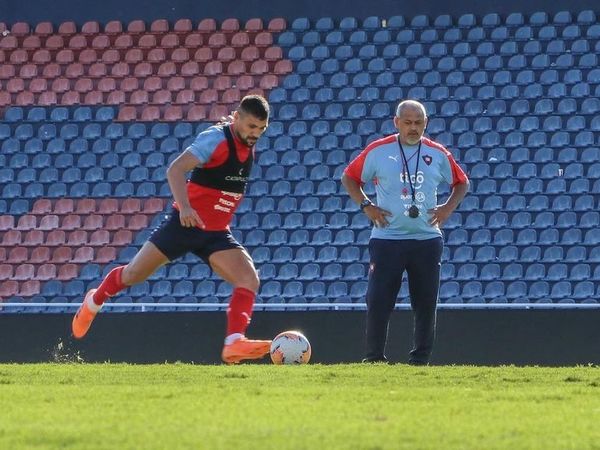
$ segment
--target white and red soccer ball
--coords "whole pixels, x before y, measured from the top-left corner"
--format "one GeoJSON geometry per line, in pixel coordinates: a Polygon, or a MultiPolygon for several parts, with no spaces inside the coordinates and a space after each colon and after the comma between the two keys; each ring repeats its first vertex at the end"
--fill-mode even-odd
{"type": "Polygon", "coordinates": [[[301,333],[297,331],[284,331],[276,336],[273,340],[270,349],[270,354],[272,362],[277,365],[284,364],[305,364],[309,362],[311,355],[311,345],[307,338],[301,333]]]}

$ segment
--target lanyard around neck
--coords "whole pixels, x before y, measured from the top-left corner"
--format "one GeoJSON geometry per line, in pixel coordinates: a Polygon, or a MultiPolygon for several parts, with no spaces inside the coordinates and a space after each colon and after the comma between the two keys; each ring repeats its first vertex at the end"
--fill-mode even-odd
{"type": "MultiPolygon", "coordinates": [[[[412,181],[408,165],[408,161],[402,145],[400,139],[399,133],[397,138],[403,160],[403,165],[405,168],[408,178],[409,184],[411,191],[412,202],[415,203],[416,201],[415,196],[416,198],[415,188],[412,181]]],[[[417,151],[417,158],[415,172],[415,184],[418,171],[420,157],[421,145],[422,141],[420,139],[417,151]]]]}

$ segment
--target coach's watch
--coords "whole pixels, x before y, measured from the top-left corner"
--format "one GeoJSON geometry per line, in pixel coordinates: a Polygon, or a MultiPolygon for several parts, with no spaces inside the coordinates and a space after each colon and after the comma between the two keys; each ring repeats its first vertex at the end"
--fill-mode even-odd
{"type": "Polygon", "coordinates": [[[368,206],[372,206],[374,205],[372,201],[368,199],[364,199],[360,204],[360,207],[361,211],[365,209],[364,208],[368,206]]]}

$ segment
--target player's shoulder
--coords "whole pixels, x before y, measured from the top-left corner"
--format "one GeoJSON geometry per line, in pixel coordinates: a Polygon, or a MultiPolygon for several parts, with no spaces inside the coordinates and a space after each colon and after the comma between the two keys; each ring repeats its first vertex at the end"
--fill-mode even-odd
{"type": "Polygon", "coordinates": [[[375,150],[384,148],[384,147],[397,141],[397,135],[393,135],[385,136],[370,143],[364,150],[365,153],[369,153],[375,150]]]}
{"type": "Polygon", "coordinates": [[[225,137],[222,125],[213,125],[197,134],[195,141],[195,143],[205,146],[211,147],[215,147],[223,141],[225,137]]]}
{"type": "Polygon", "coordinates": [[[424,137],[422,139],[422,143],[427,147],[431,149],[439,151],[441,153],[446,156],[451,156],[451,152],[446,149],[443,145],[428,138],[424,137]]]}

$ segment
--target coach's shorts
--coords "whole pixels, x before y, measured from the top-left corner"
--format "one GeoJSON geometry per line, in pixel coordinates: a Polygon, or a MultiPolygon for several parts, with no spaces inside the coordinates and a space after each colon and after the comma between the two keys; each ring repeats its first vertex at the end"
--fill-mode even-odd
{"type": "Polygon", "coordinates": [[[180,222],[178,210],[174,210],[166,218],[152,233],[149,239],[154,245],[172,261],[190,252],[201,258],[208,264],[210,255],[218,251],[237,248],[244,249],[242,245],[236,241],[230,231],[205,231],[196,227],[183,227],[180,222]]]}

